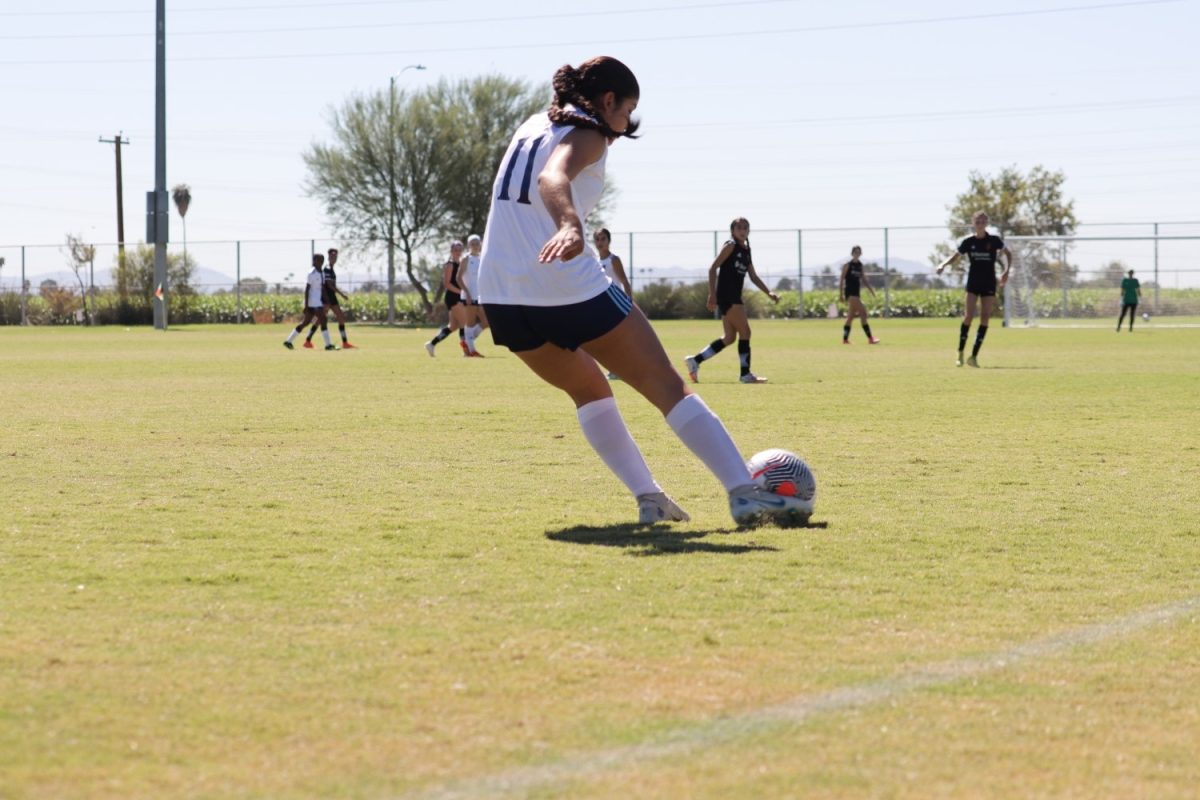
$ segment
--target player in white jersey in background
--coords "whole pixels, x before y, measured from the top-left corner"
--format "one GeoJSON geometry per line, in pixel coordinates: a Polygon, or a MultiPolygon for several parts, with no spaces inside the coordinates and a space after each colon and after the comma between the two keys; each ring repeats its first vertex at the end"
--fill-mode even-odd
{"type": "Polygon", "coordinates": [[[542,379],[570,395],[586,440],[636,498],[640,523],[689,519],[654,479],[617,408],[611,387],[596,362],[614,371],[663,413],[669,426],[722,483],[729,496],[730,511],[739,527],[784,519],[795,500],[756,488],[740,453],[719,418],[683,383],[644,314],[604,273],[594,252],[587,246],[582,223],[601,196],[608,145],[622,136],[633,138],[638,125],[630,119],[641,93],[635,76],[624,64],[610,57],[596,57],[576,67],[562,66],[553,77],[554,98],[548,112],[533,116],[515,132],[495,179],[480,271],[479,294],[490,319],[495,343],[509,348],[542,379]]]}
{"type": "Polygon", "coordinates": [[[481,238],[473,233],[467,240],[468,253],[463,261],[463,265],[459,275],[459,283],[462,289],[462,303],[465,319],[464,325],[467,354],[474,357],[483,357],[476,347],[476,339],[488,325],[485,312],[476,293],[482,245],[481,238]]]}
{"type": "Polygon", "coordinates": [[[307,278],[304,315],[301,321],[283,343],[288,350],[294,349],[293,341],[302,332],[304,327],[315,319],[320,322],[326,350],[337,350],[338,348],[332,344],[327,327],[323,290],[324,286],[324,275],[322,269],[324,262],[324,256],[318,253],[312,255],[312,269],[307,278]]]}
{"type": "MultiPolygon", "coordinates": [[[[600,264],[602,268],[614,284],[619,285],[628,296],[632,298],[632,288],[624,270],[620,257],[610,252],[611,232],[605,228],[601,228],[593,234],[593,242],[596,248],[600,264]]],[[[619,380],[619,376],[610,370],[607,374],[608,380],[619,380]]]]}

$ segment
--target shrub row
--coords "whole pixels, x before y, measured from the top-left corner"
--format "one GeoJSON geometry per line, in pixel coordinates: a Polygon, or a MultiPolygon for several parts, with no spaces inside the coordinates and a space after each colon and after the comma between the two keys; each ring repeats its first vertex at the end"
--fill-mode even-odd
{"type": "MultiPolygon", "coordinates": [[[[240,313],[236,296],[228,295],[176,295],[171,298],[170,319],[173,324],[226,323],[241,322],[282,322],[302,315],[302,294],[243,294],[240,313]]],[[[651,319],[701,319],[713,317],[706,307],[707,284],[702,282],[681,285],[661,282],[645,286],[635,293],[638,304],[651,319]]],[[[745,297],[748,315],[755,318],[822,318],[828,316],[831,304],[843,315],[846,307],[837,303],[837,291],[825,289],[804,292],[802,300],[796,291],[782,291],[778,305],[757,290],[747,290],[745,297]]],[[[963,291],[956,289],[909,289],[890,292],[890,317],[957,317],[963,313],[963,291]]],[[[104,292],[88,299],[95,324],[146,325],[153,323],[152,301],[104,292]]],[[[69,325],[82,323],[82,297],[69,291],[60,290],[49,295],[31,295],[27,300],[27,315],[31,324],[69,325]]],[[[1087,318],[1114,316],[1120,309],[1118,293],[1111,289],[1087,288],[1068,290],[1066,317],[1087,318]]],[[[387,293],[355,293],[341,305],[350,322],[381,322],[387,319],[387,293]]],[[[1158,314],[1200,314],[1200,289],[1162,289],[1160,293],[1158,314]]],[[[429,324],[431,320],[425,313],[416,292],[396,294],[396,319],[403,324],[429,324]]],[[[1038,289],[1032,297],[1036,317],[1062,317],[1062,290],[1038,289]]],[[[20,324],[19,293],[0,292],[0,324],[20,324]]],[[[863,297],[870,316],[884,316],[884,294],[879,290],[876,295],[863,297]]],[[[1143,291],[1143,303],[1149,307],[1153,289],[1143,291]]],[[[435,308],[434,319],[443,320],[445,313],[441,306],[435,308]]]]}

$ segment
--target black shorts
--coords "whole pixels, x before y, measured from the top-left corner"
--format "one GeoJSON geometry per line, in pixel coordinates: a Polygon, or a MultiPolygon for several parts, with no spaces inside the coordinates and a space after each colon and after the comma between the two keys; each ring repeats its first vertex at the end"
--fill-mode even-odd
{"type": "Polygon", "coordinates": [[[454,306],[461,303],[461,296],[459,293],[447,291],[444,296],[445,304],[448,310],[452,310],[454,306]]]}
{"type": "Polygon", "coordinates": [[[860,291],[847,291],[845,294],[846,299],[848,300],[852,298],[860,299],[860,291]]]}
{"type": "Polygon", "coordinates": [[[610,285],[607,290],[586,301],[562,306],[536,306],[484,303],[495,344],[506,346],[512,353],[533,350],[548,342],[565,349],[572,350],[611,331],[626,318],[632,308],[632,301],[617,285],[610,285]]]}
{"type": "Polygon", "coordinates": [[[304,309],[306,313],[310,313],[315,316],[320,314],[323,310],[325,306],[308,306],[304,309]]]}
{"type": "Polygon", "coordinates": [[[723,318],[734,305],[743,305],[742,299],[735,300],[737,301],[727,302],[718,300],[718,308],[719,316],[723,318]]]}
{"type": "Polygon", "coordinates": [[[994,297],[997,292],[997,281],[994,275],[990,279],[986,276],[980,277],[969,277],[966,286],[966,292],[974,294],[981,297],[994,297]]]}
{"type": "Polygon", "coordinates": [[[339,297],[335,294],[329,296],[325,298],[325,304],[329,306],[340,306],[339,297]]]}

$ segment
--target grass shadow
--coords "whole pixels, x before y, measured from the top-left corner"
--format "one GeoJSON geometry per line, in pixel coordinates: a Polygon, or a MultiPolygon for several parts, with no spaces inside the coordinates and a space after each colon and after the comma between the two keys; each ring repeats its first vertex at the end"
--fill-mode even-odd
{"type": "Polygon", "coordinates": [[[727,544],[700,540],[712,533],[731,533],[734,529],[719,529],[699,531],[686,531],[676,530],[664,524],[654,525],[643,525],[626,523],[606,526],[575,526],[546,532],[546,537],[554,541],[588,545],[626,548],[631,551],[630,555],[645,556],[668,555],[692,553],[740,554],[755,551],[778,551],[775,547],[753,544],[727,544]]]}

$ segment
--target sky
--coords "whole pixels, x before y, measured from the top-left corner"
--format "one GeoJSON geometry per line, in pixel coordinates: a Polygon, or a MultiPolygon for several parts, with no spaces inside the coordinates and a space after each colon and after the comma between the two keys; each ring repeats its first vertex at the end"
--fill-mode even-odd
{"type": "MultiPolygon", "coordinates": [[[[1188,39],[1200,26],[1200,0],[950,2],[943,0],[813,2],[809,0],[614,0],[610,3],[448,0],[168,0],[167,5],[167,186],[189,183],[193,195],[185,236],[201,264],[231,275],[232,241],[241,239],[251,270],[273,278],[294,261],[302,275],[311,241],[331,241],[321,206],[305,194],[304,150],[330,138],[330,112],[353,94],[386,90],[392,75],[402,90],[493,73],[542,83],[561,65],[605,53],[626,62],[640,78],[642,138],[615,143],[607,167],[619,194],[609,221],[615,246],[652,276],[655,265],[686,264],[707,269],[715,237],[736,215],[750,218],[760,274],[823,263],[860,242],[871,256],[882,252],[885,225],[891,257],[923,261],[936,241],[947,241],[947,207],[967,186],[968,172],[1043,166],[1066,173],[1065,190],[1081,223],[1200,221],[1200,58],[1188,39]]],[[[143,239],[145,196],[154,180],[154,2],[150,0],[0,0],[0,253],[13,266],[17,245],[54,245],[31,250],[31,273],[64,266],[60,245],[69,232],[105,246],[116,241],[114,147],[99,141],[123,132],[126,240],[143,239]]],[[[1200,242],[1179,244],[1164,257],[1171,265],[1200,264],[1200,242]]],[[[1096,248],[1145,264],[1144,242],[1096,248]]],[[[1148,234],[1149,224],[1094,232],[1148,234]]],[[[183,237],[178,217],[172,213],[172,247],[183,237]]],[[[1163,231],[1200,235],[1198,224],[1163,231]]]]}

